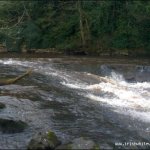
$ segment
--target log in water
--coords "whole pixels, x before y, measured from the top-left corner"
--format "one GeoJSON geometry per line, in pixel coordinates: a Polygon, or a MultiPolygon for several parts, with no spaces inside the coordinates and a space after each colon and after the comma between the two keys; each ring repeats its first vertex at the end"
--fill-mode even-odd
{"type": "Polygon", "coordinates": [[[25,77],[29,75],[32,71],[30,68],[29,70],[26,70],[28,71],[23,74],[14,78],[3,80],[5,79],[1,80],[0,81],[0,86],[12,84],[16,83],[19,79],[20,80],[25,77]]]}

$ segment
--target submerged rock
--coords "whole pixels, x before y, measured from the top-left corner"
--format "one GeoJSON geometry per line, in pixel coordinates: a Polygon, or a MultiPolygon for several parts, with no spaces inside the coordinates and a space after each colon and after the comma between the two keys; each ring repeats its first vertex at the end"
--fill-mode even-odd
{"type": "Polygon", "coordinates": [[[2,109],[6,107],[5,104],[4,104],[0,102],[0,109],[2,109]]]}
{"type": "Polygon", "coordinates": [[[57,150],[66,149],[74,150],[75,149],[80,149],[84,150],[85,149],[92,150],[96,150],[100,149],[98,145],[95,144],[92,140],[83,138],[84,137],[79,137],[81,138],[77,138],[75,139],[71,142],[67,144],[61,145],[56,148],[57,150]]]}
{"type": "Polygon", "coordinates": [[[57,146],[61,144],[61,143],[58,139],[54,132],[50,131],[46,132],[48,133],[40,133],[36,135],[35,134],[35,138],[34,136],[29,143],[28,148],[30,150],[34,149],[35,150],[43,150],[47,149],[52,150],[56,148],[57,146]]]}
{"type": "Polygon", "coordinates": [[[0,118],[0,131],[4,133],[18,133],[23,131],[28,125],[24,122],[19,120],[19,121],[10,120],[8,119],[4,119],[0,118]]]}

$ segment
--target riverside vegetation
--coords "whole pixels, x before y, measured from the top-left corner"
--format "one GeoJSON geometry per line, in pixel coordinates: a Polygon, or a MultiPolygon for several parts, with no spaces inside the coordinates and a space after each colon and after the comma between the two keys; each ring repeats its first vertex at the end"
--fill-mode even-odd
{"type": "Polygon", "coordinates": [[[147,56],[150,55],[150,15],[150,1],[144,0],[138,0],[134,1],[128,0],[113,0],[107,1],[99,0],[87,1],[73,0],[69,1],[65,0],[49,0],[27,1],[0,1],[0,41],[2,49],[6,47],[6,51],[13,52],[22,52],[24,49],[28,52],[36,52],[41,48],[41,52],[45,49],[56,52],[59,52],[67,54],[102,55],[109,55],[113,56],[120,55],[134,56],[141,55],[147,56]]]}

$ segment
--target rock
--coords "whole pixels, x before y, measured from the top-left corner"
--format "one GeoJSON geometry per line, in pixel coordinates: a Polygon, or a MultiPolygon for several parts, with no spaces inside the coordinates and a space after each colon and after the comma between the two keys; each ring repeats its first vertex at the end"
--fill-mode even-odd
{"type": "Polygon", "coordinates": [[[19,121],[10,120],[8,119],[4,119],[0,118],[0,131],[4,133],[18,133],[23,131],[28,125],[24,122],[19,120],[19,121]]]}
{"type": "Polygon", "coordinates": [[[81,150],[85,149],[92,150],[96,150],[100,149],[98,145],[95,144],[92,140],[83,138],[84,137],[79,137],[81,138],[77,138],[75,139],[71,142],[67,144],[61,145],[56,148],[57,150],[64,149],[71,149],[69,150],[78,149],[83,149],[81,150]]]}
{"type": "Polygon", "coordinates": [[[64,144],[57,147],[56,150],[72,150],[72,148],[71,144],[67,143],[69,144],[64,144]]]}
{"type": "Polygon", "coordinates": [[[35,134],[35,138],[34,136],[29,143],[28,148],[30,150],[34,149],[35,150],[43,150],[47,149],[52,150],[56,148],[57,146],[61,144],[61,143],[58,139],[54,132],[50,131],[46,132],[48,133],[40,133],[36,135],[35,134]]]}
{"type": "Polygon", "coordinates": [[[6,107],[5,104],[4,104],[0,102],[0,109],[2,109],[6,107]]]}
{"type": "Polygon", "coordinates": [[[102,143],[104,144],[101,144],[101,149],[110,150],[114,149],[114,147],[113,149],[114,145],[106,143],[102,143]]]}

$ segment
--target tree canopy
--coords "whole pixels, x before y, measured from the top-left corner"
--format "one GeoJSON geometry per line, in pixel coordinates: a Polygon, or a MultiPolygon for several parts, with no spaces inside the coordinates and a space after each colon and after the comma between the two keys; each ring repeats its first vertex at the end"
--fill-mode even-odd
{"type": "Polygon", "coordinates": [[[18,1],[13,1],[0,1],[0,43],[6,46],[8,51],[14,51],[21,52],[23,47],[29,51],[32,49],[37,49],[54,48],[60,51],[69,53],[73,53],[77,50],[81,50],[85,51],[88,55],[101,55],[105,54],[114,55],[120,54],[131,55],[150,55],[150,1],[144,0],[109,0],[111,1],[103,0],[84,1],[78,0],[54,0],[18,1]]]}

